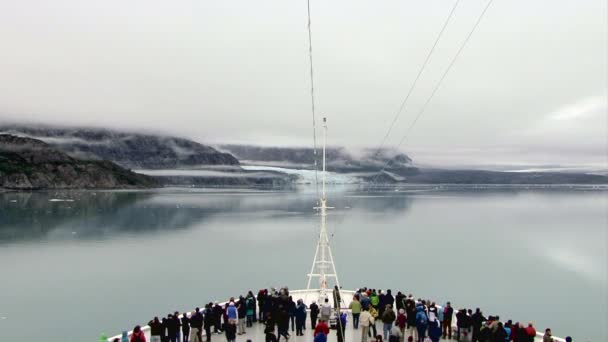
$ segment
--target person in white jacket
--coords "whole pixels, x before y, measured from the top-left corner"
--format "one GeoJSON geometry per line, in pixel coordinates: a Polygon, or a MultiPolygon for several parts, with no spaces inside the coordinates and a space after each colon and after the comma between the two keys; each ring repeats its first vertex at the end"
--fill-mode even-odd
{"type": "Polygon", "coordinates": [[[361,341],[363,342],[367,342],[368,340],[370,329],[370,324],[371,326],[374,322],[374,318],[373,317],[368,310],[364,309],[361,313],[359,319],[359,324],[361,327],[361,341]]]}

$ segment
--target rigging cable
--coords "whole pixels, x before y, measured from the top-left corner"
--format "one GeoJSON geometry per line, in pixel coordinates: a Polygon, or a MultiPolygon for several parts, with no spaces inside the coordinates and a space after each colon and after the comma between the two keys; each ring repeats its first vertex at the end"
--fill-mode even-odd
{"type": "Polygon", "coordinates": [[[311,22],[310,0],[307,0],[307,4],[308,22],[307,26],[308,30],[309,52],[310,74],[310,82],[311,104],[312,119],[313,133],[313,153],[314,157],[315,179],[316,195],[318,199],[319,197],[318,164],[316,130],[315,106],[314,85],[314,75],[313,64],[312,45],[311,22]]]}
{"type": "MultiPolygon", "coordinates": [[[[393,149],[398,150],[403,144],[411,131],[415,125],[421,117],[425,112],[429,104],[435,95],[437,91],[450,71],[466,45],[477,28],[481,21],[491,4],[492,4],[493,0],[489,0],[472,28],[454,56],[443,74],[435,86],[433,90],[428,98],[423,105],[413,121],[408,127],[404,135],[398,144],[393,149]]],[[[372,185],[375,179],[381,174],[392,161],[389,159],[385,164],[378,174],[372,180],[372,185]]]]}
{"type": "Polygon", "coordinates": [[[460,1],[461,0],[457,0],[454,4],[440,31],[427,55],[422,65],[409,89],[405,98],[401,104],[390,125],[388,130],[379,146],[373,155],[374,157],[378,155],[381,151],[391,132],[398,119],[405,108],[406,104],[410,97],[421,75],[425,69],[436,47],[451,19],[460,1]]]}

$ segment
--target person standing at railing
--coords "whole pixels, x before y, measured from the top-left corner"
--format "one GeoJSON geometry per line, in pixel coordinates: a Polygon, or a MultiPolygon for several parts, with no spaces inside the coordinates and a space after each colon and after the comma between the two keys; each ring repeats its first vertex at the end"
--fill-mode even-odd
{"type": "Polygon", "coordinates": [[[256,307],[255,302],[255,298],[252,293],[250,290],[246,298],[245,303],[247,322],[247,327],[252,327],[256,319],[256,314],[255,309],[256,307]]]}
{"type": "Polygon", "coordinates": [[[142,327],[138,325],[134,327],[130,340],[130,342],[146,342],[146,338],[144,333],[141,328],[142,327]]]}
{"type": "Polygon", "coordinates": [[[245,334],[246,318],[246,311],[245,298],[242,296],[240,296],[239,299],[236,304],[237,310],[237,314],[238,318],[237,323],[237,327],[238,335],[242,335],[245,334]]]}
{"type": "Polygon", "coordinates": [[[472,325],[473,329],[472,334],[472,342],[477,342],[479,336],[480,330],[483,324],[487,319],[483,315],[480,309],[481,308],[476,308],[476,309],[475,313],[471,316],[472,325]]]}
{"type": "Polygon", "coordinates": [[[548,328],[545,330],[545,334],[543,336],[543,342],[554,342],[554,340],[552,336],[552,333],[550,328],[548,328]]]}
{"type": "Polygon", "coordinates": [[[183,342],[189,342],[190,328],[190,319],[188,318],[186,313],[184,313],[181,318],[181,327],[183,339],[183,342]]]}
{"type": "Polygon", "coordinates": [[[150,341],[153,342],[161,342],[161,335],[162,325],[158,317],[154,317],[154,319],[147,323],[150,328],[150,336],[151,334],[150,341]]]}
{"type": "Polygon", "coordinates": [[[199,308],[197,307],[194,312],[190,318],[189,322],[190,324],[190,342],[202,342],[202,335],[203,317],[201,313],[199,308]]]}

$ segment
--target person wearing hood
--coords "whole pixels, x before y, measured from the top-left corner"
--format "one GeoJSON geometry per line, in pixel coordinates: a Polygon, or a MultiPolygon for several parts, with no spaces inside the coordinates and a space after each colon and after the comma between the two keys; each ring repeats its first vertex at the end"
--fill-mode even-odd
{"type": "Polygon", "coordinates": [[[142,327],[138,325],[136,326],[135,326],[131,335],[130,342],[146,342],[146,338],[144,333],[141,328],[142,327]]]}
{"type": "Polygon", "coordinates": [[[418,337],[417,341],[419,342],[423,342],[425,337],[426,337],[426,333],[428,326],[428,317],[426,313],[423,305],[419,305],[417,308],[416,319],[416,329],[418,337]]]}
{"type": "Polygon", "coordinates": [[[120,342],[129,342],[128,333],[127,331],[123,331],[121,337],[120,342]]]}
{"type": "Polygon", "coordinates": [[[432,342],[438,342],[440,338],[442,335],[442,328],[434,312],[430,312],[429,314],[428,331],[429,338],[430,338],[432,342]]]}

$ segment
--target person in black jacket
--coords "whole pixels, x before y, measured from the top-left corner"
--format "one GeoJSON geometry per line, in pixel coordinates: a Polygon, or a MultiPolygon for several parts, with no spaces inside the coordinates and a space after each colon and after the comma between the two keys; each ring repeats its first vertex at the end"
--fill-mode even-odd
{"type": "Polygon", "coordinates": [[[169,340],[167,334],[167,320],[166,318],[162,318],[161,323],[161,332],[160,339],[161,337],[161,342],[169,342],[169,340]]]}
{"type": "Polygon", "coordinates": [[[463,309],[458,311],[456,315],[457,323],[457,333],[456,338],[459,342],[464,331],[468,328],[469,324],[469,320],[467,315],[466,313],[466,309],[463,309]]]}
{"type": "Polygon", "coordinates": [[[199,308],[198,307],[195,309],[195,313],[191,316],[190,320],[191,334],[191,339],[190,337],[191,342],[198,342],[202,341],[202,336],[203,318],[199,308]]]}
{"type": "Polygon", "coordinates": [[[476,308],[476,312],[471,316],[471,321],[473,329],[472,336],[472,342],[476,342],[480,339],[478,338],[481,327],[486,320],[487,320],[483,315],[479,308],[476,308]]]}
{"type": "Polygon", "coordinates": [[[245,334],[246,318],[246,309],[245,298],[241,295],[236,303],[238,319],[237,326],[238,335],[240,335],[245,334]]]}
{"type": "Polygon", "coordinates": [[[287,305],[289,316],[289,317],[291,324],[291,330],[292,332],[295,331],[295,316],[296,304],[293,299],[292,296],[289,296],[287,305]]]}
{"type": "Polygon", "coordinates": [[[400,309],[404,309],[405,304],[404,303],[405,299],[405,295],[404,295],[399,291],[395,297],[395,303],[397,312],[399,312],[400,309]]]}
{"type": "Polygon", "coordinates": [[[224,309],[220,306],[218,302],[215,302],[215,305],[212,310],[214,319],[214,332],[217,333],[221,333],[223,329],[222,330],[221,322],[224,311],[224,309]]]}
{"type": "Polygon", "coordinates": [[[507,339],[507,334],[503,326],[503,322],[498,322],[497,325],[497,329],[492,334],[492,342],[505,342],[507,339]]]}
{"type": "Polygon", "coordinates": [[[185,312],[182,316],[181,321],[182,334],[183,338],[183,342],[189,342],[190,328],[190,319],[188,318],[186,313],[185,312]]]}
{"type": "Polygon", "coordinates": [[[235,322],[231,321],[229,321],[225,326],[225,332],[226,338],[228,342],[232,342],[236,341],[236,330],[237,328],[235,322]]]}
{"type": "Polygon", "coordinates": [[[162,327],[162,323],[160,321],[158,317],[154,317],[154,319],[147,323],[149,324],[151,337],[150,342],[161,342],[162,327]]]}
{"type": "Polygon", "coordinates": [[[178,317],[175,317],[175,315],[169,314],[166,321],[167,333],[167,340],[171,342],[177,342],[179,335],[180,322],[178,317]]]}
{"type": "Polygon", "coordinates": [[[260,290],[258,293],[257,297],[258,311],[258,319],[263,322],[265,319],[264,315],[265,313],[266,305],[265,307],[266,301],[266,294],[267,290],[260,290]]]}
{"type": "Polygon", "coordinates": [[[311,329],[312,327],[313,331],[316,326],[317,320],[320,310],[318,306],[314,300],[310,306],[310,311],[311,325],[311,329]]]}
{"type": "Polygon", "coordinates": [[[211,340],[211,326],[213,326],[214,319],[213,317],[212,306],[213,304],[211,302],[206,305],[203,313],[204,315],[204,327],[206,334],[206,342],[210,342],[211,340]]]}

